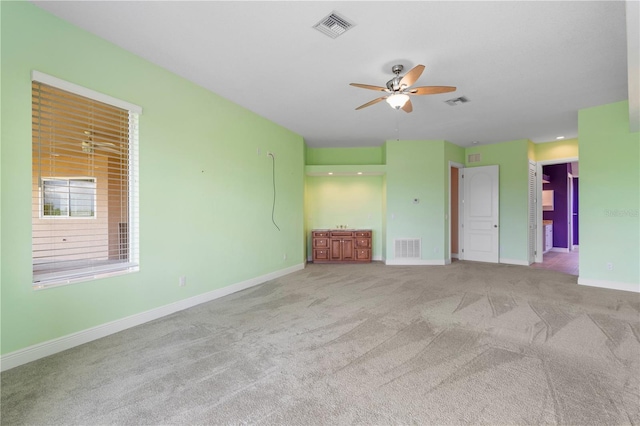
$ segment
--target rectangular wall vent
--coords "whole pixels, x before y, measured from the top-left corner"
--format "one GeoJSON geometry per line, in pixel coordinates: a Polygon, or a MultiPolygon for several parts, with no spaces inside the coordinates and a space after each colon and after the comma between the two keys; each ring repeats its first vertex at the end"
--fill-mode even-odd
{"type": "Polygon", "coordinates": [[[421,259],[421,239],[412,238],[414,239],[394,239],[395,251],[395,259],[421,259]]]}
{"type": "Polygon", "coordinates": [[[333,12],[321,20],[313,27],[324,34],[334,39],[343,34],[355,25],[344,17],[339,15],[335,12],[333,12]]]}
{"type": "Polygon", "coordinates": [[[476,153],[472,154],[468,154],[467,159],[467,163],[474,163],[481,162],[481,154],[479,153],[476,153]]]}

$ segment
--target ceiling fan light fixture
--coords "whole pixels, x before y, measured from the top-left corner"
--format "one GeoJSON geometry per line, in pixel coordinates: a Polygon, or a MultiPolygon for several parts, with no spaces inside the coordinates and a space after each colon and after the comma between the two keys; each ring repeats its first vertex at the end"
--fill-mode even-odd
{"type": "Polygon", "coordinates": [[[409,99],[409,96],[405,94],[399,93],[401,94],[394,94],[390,96],[386,99],[386,101],[391,107],[395,109],[399,109],[403,107],[409,99]]]}

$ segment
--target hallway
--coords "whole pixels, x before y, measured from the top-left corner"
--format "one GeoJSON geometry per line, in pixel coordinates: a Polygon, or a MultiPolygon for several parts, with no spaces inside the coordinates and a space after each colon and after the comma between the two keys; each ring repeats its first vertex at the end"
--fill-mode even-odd
{"type": "Polygon", "coordinates": [[[551,251],[544,254],[542,263],[535,263],[530,266],[532,267],[542,269],[547,269],[565,273],[577,276],[579,275],[579,253],[576,248],[573,252],[557,252],[551,251]]]}

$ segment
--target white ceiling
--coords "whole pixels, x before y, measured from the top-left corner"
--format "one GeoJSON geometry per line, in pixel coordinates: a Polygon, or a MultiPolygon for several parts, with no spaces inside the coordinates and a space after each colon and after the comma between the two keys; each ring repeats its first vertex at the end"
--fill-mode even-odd
{"type": "Polygon", "coordinates": [[[577,110],[627,99],[627,58],[624,1],[582,1],[424,2],[378,1],[335,2],[319,1],[281,2],[229,2],[61,1],[37,1],[33,3],[68,21],[300,134],[311,147],[341,147],[378,146],[388,139],[443,139],[465,146],[528,138],[535,142],[555,141],[556,136],[577,137],[577,110]],[[427,68],[415,85],[453,85],[459,89],[453,93],[412,97],[414,112],[393,111],[384,101],[359,111],[354,108],[384,93],[348,86],[352,82],[384,86],[392,76],[391,65],[401,63],[407,70],[420,63],[427,68]],[[334,10],[357,25],[337,39],[330,38],[311,27],[334,10]],[[471,102],[451,108],[444,100],[465,95],[471,102]]]}

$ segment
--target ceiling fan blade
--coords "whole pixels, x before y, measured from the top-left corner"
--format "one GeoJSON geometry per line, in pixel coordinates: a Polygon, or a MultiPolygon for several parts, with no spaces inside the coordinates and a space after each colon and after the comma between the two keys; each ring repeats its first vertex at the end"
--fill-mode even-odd
{"type": "Polygon", "coordinates": [[[389,92],[389,89],[385,88],[386,87],[377,86],[362,84],[354,83],[350,83],[351,86],[368,89],[371,90],[382,91],[389,92]]]}
{"type": "Polygon", "coordinates": [[[423,86],[414,88],[406,90],[408,93],[414,95],[424,95],[444,93],[455,91],[458,88],[451,86],[423,86]]]}
{"type": "Polygon", "coordinates": [[[410,98],[404,105],[401,109],[407,113],[409,113],[413,111],[413,109],[412,104],[410,98]]]}
{"type": "Polygon", "coordinates": [[[104,146],[115,147],[116,145],[114,143],[108,142],[92,141],[92,144],[96,146],[104,146]]]}
{"type": "Polygon", "coordinates": [[[362,105],[356,108],[356,110],[359,110],[369,106],[373,105],[386,99],[387,97],[388,96],[384,96],[373,100],[362,105]]]}
{"type": "Polygon", "coordinates": [[[410,86],[414,84],[424,71],[425,67],[424,65],[417,65],[412,69],[401,79],[399,84],[402,89],[403,85],[405,88],[410,86]]]}

